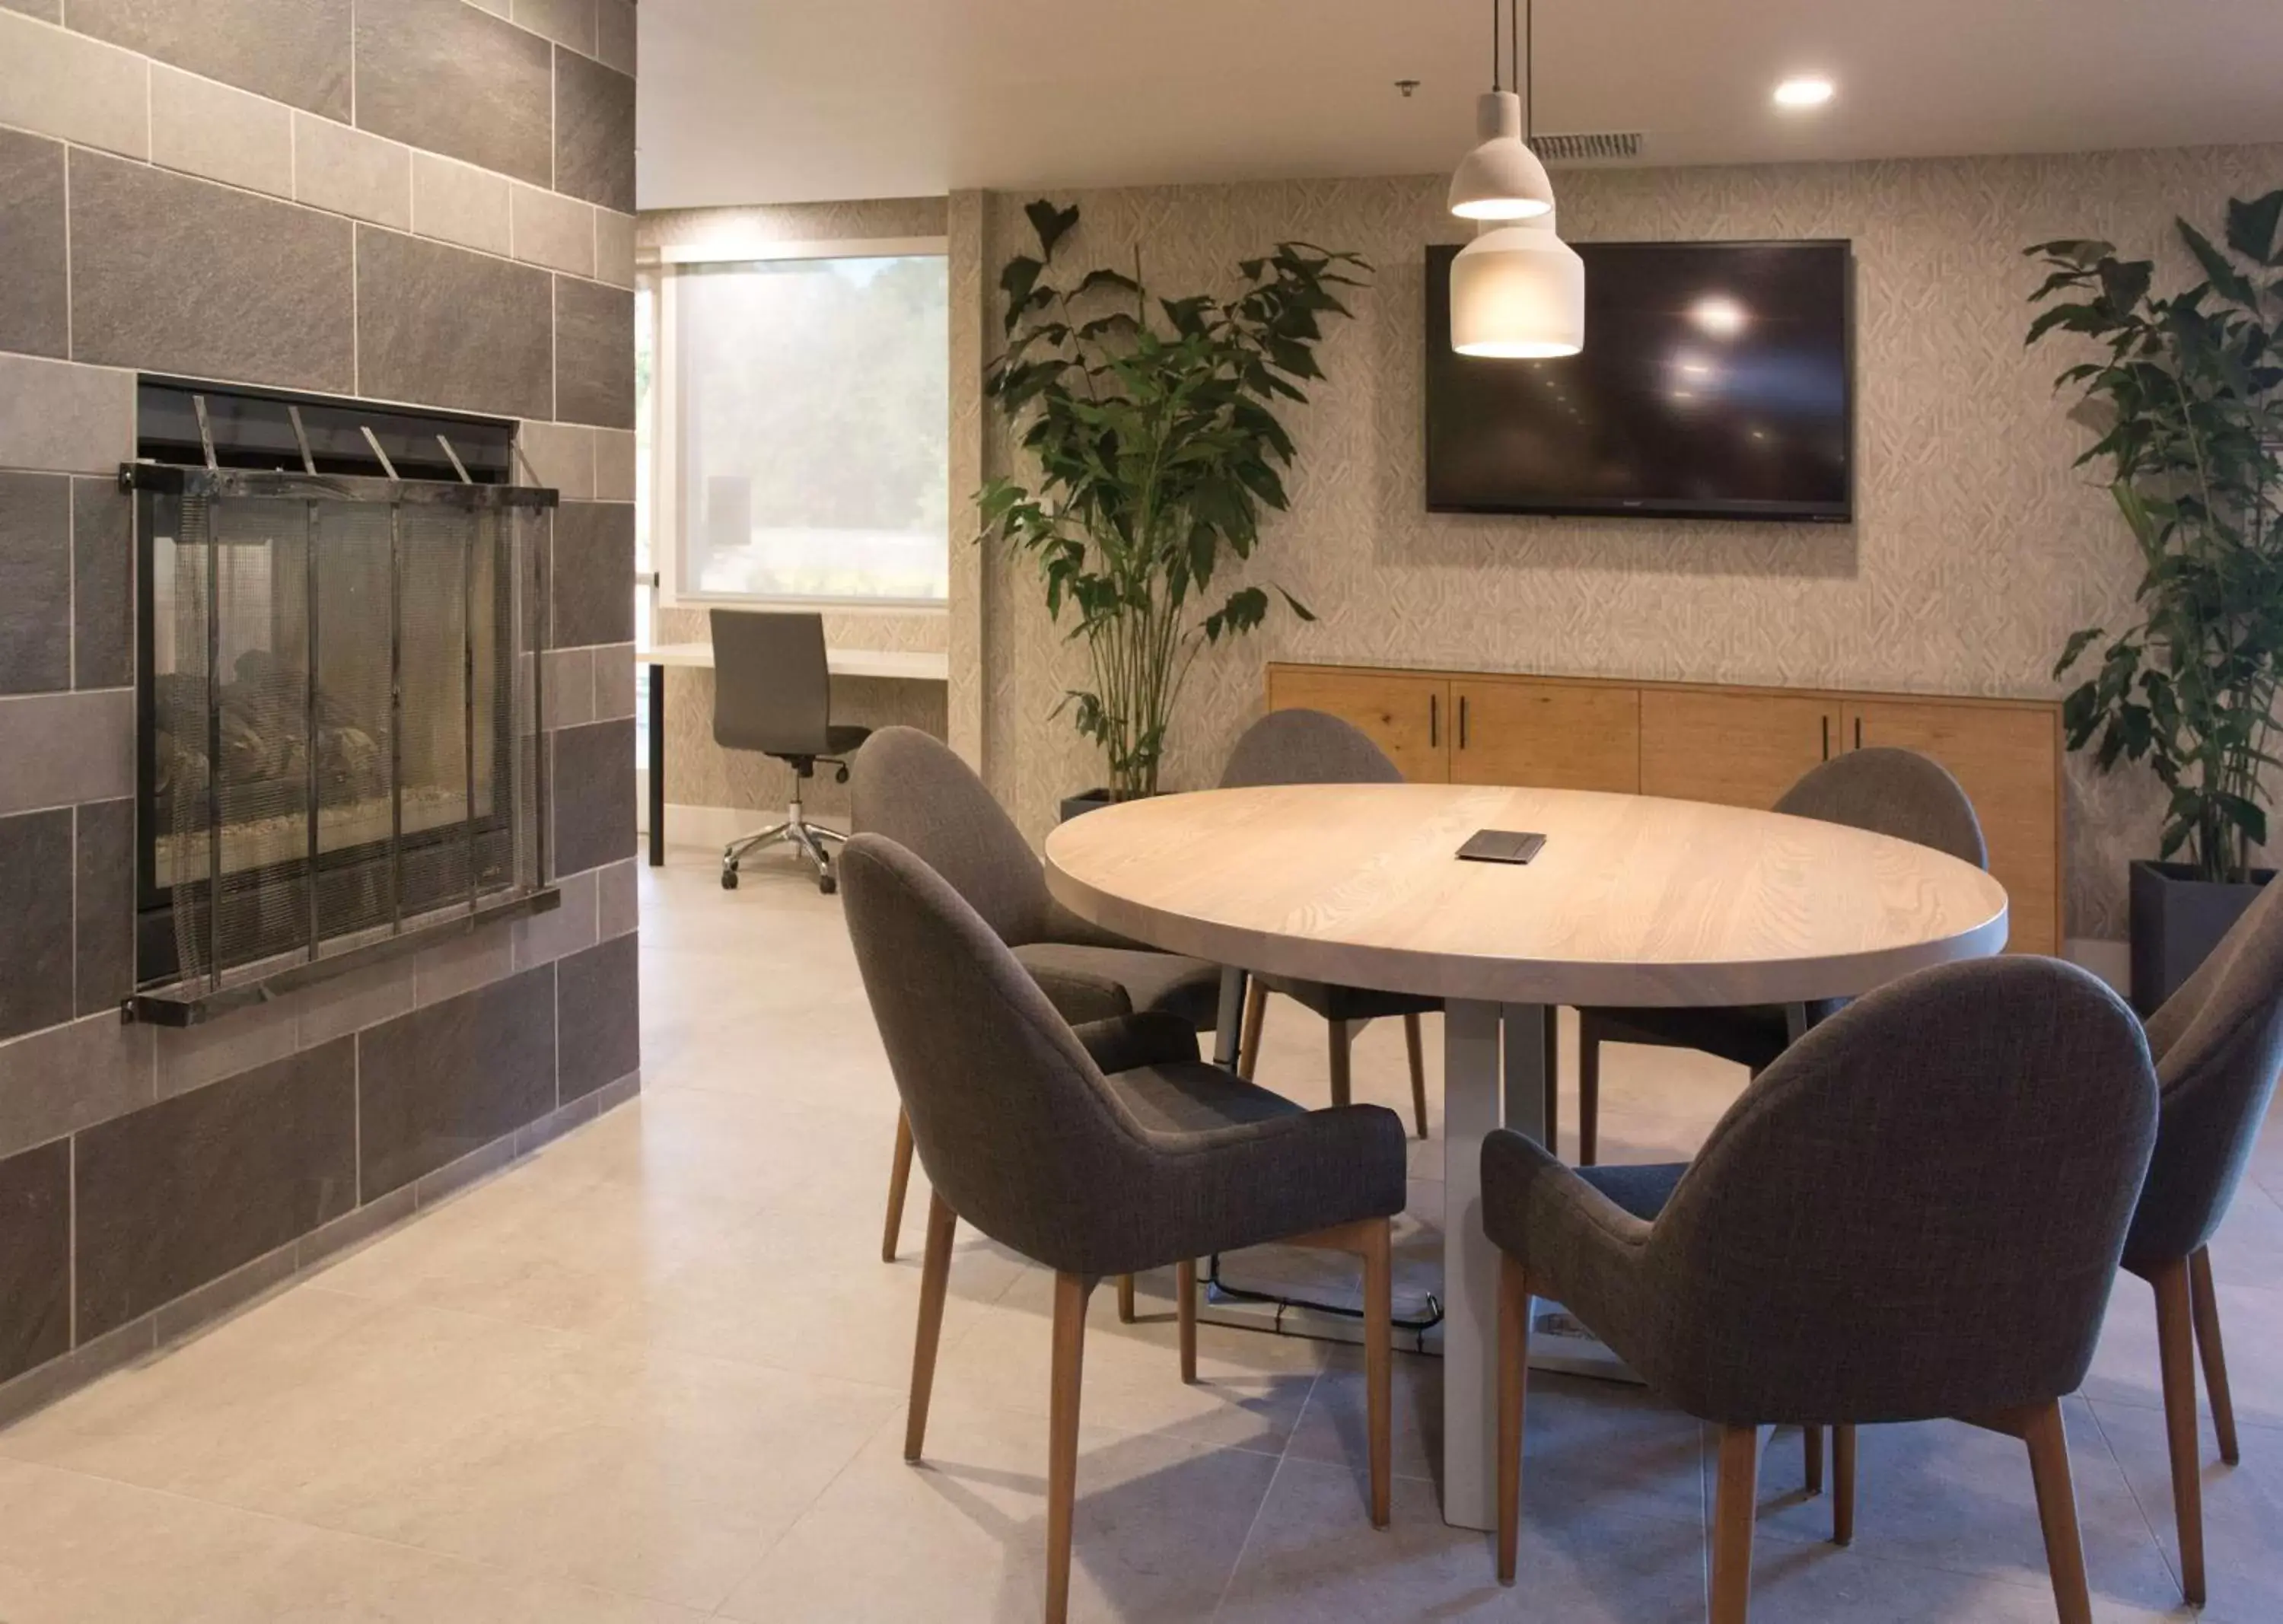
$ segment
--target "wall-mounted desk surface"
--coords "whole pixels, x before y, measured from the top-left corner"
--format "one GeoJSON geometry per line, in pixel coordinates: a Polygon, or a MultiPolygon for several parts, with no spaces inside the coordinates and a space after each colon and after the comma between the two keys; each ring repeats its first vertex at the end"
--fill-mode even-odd
{"type": "MultiPolygon", "coordinates": [[[[664,863],[665,738],[664,672],[666,668],[712,669],[715,662],[710,641],[636,647],[633,658],[637,668],[648,667],[651,673],[648,714],[649,821],[648,856],[651,867],[664,863]]],[[[943,652],[828,647],[827,667],[833,676],[948,683],[948,655],[943,652]]]]}

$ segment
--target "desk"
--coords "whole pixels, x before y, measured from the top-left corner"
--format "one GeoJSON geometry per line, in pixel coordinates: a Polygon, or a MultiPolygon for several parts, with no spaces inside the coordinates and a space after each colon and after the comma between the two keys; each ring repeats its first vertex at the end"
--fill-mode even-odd
{"type": "Polygon", "coordinates": [[[1223,980],[1225,1021],[1246,971],[1439,997],[1445,1001],[1444,1514],[1449,1523],[1483,1530],[1492,1526],[1497,1256],[1480,1223],[1480,1144],[1500,1122],[1543,1140],[1544,1028],[1553,1006],[1787,1004],[1858,995],[1921,967],[2000,951],[2008,926],[2006,894],[1981,870],[1928,848],[1838,825],[1754,810],[1615,793],[1430,785],[1304,785],[1209,792],[1113,805],[1060,825],[1044,848],[1049,891],[1089,922],[1169,950],[1235,967],[1223,980]],[[1527,867],[1462,862],[1453,855],[1469,835],[1483,828],[1544,832],[1545,850],[1527,867]]]}
{"type": "MultiPolygon", "coordinates": [[[[712,669],[715,662],[710,641],[638,647],[634,656],[636,665],[650,668],[648,722],[649,824],[648,861],[652,867],[664,864],[665,779],[665,670],[668,668],[712,669]]],[[[847,648],[828,648],[828,668],[834,676],[939,683],[948,682],[948,657],[946,653],[847,648]]]]}

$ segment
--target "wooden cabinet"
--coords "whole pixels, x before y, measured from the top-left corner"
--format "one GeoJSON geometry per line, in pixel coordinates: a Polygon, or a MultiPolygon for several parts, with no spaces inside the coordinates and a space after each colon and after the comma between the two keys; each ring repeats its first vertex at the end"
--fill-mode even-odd
{"type": "Polygon", "coordinates": [[[1311,708],[1344,718],[1369,736],[1412,782],[1448,782],[1447,742],[1451,683],[1439,675],[1345,668],[1271,666],[1269,669],[1269,709],[1311,708]]]}
{"type": "Polygon", "coordinates": [[[1640,785],[1640,690],[1606,683],[1489,677],[1453,679],[1453,719],[1448,776],[1453,783],[1638,792],[1640,785]]]}
{"type": "Polygon", "coordinates": [[[1767,691],[1647,687],[1640,690],[1640,793],[1747,808],[1770,808],[1800,777],[1843,747],[1842,707],[1830,696],[1767,691]]]}
{"type": "Polygon", "coordinates": [[[1843,722],[1850,746],[1890,746],[1914,750],[1940,762],[1956,777],[1975,806],[1989,850],[1991,872],[2007,890],[2011,906],[2010,950],[2051,955],[2061,951],[2059,780],[2061,749],[2056,714],[2052,706],[1957,700],[1882,699],[1847,700],[1843,722]]]}
{"type": "Polygon", "coordinates": [[[1991,871],[2009,892],[2013,950],[2052,954],[2061,950],[2061,761],[2057,705],[2048,702],[1858,695],[1836,692],[1274,664],[1268,668],[1269,708],[1313,707],[1349,720],[1372,738],[1412,780],[1614,791],[1741,806],[1771,807],[1804,772],[1852,748],[1886,745],[1916,750],[1939,761],[1957,777],[1975,806],[1989,848],[1991,871]]]}

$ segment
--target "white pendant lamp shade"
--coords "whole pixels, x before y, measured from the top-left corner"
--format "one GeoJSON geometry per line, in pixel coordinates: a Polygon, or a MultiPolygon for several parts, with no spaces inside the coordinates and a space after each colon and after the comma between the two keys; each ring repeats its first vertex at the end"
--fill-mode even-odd
{"type": "Polygon", "coordinates": [[[1550,213],[1529,224],[1506,226],[1484,231],[1457,254],[1451,268],[1451,328],[1453,350],[1463,355],[1500,359],[1547,359],[1579,354],[1585,340],[1585,266],[1578,254],[1557,237],[1550,213]]]}
{"type": "Polygon", "coordinates": [[[1478,100],[1478,145],[1462,160],[1453,175],[1448,202],[1450,213],[1461,218],[1497,221],[1523,220],[1546,214],[1554,207],[1554,194],[1546,169],[1523,139],[1522,98],[1513,92],[1496,90],[1484,94],[1478,100]]]}

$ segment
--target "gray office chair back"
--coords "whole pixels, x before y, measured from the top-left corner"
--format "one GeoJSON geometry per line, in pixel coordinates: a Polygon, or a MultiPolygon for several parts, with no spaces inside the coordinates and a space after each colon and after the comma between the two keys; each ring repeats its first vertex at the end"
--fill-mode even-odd
{"type": "Polygon", "coordinates": [[[1271,712],[1249,726],[1232,752],[1219,781],[1221,788],[1309,784],[1402,783],[1403,776],[1391,760],[1362,731],[1344,720],[1322,712],[1295,708],[1271,712]]]}
{"type": "Polygon", "coordinates": [[[2155,1267],[2187,1257],[2208,1243],[2233,1198],[2266,1118],[2283,1063],[2283,884],[2271,882],[2193,977],[2150,1017],[2147,1030],[2162,1097],[2157,1148],[2124,1254],[2129,1265],[2155,1267]]]}
{"type": "Polygon", "coordinates": [[[813,758],[830,753],[830,682],[822,615],[812,613],[752,612],[715,608],[709,616],[715,663],[714,738],[723,747],[794,759],[813,758]]]}
{"type": "Polygon", "coordinates": [[[2061,962],[2022,956],[1923,971],[1863,998],[1803,1037],[1765,1072],[1720,1121],[1647,1236],[1643,1310],[1664,1323],[1638,1342],[1660,1351],[1645,1376],[1693,1414],[1736,1425],[1769,1417],[1864,1422],[1983,1415],[2075,1391],[2086,1371],[2156,1133],[2157,1091],[2140,1024],[2123,1001],[2094,977],[2061,962]]]}
{"type": "Polygon", "coordinates": [[[852,828],[884,836],[918,856],[978,913],[1002,942],[1017,947],[1039,941],[1055,912],[1039,860],[1014,823],[978,776],[943,742],[914,728],[892,727],[876,731],[851,761],[852,828]]]}
{"type": "Polygon", "coordinates": [[[1925,846],[1986,869],[1988,850],[1972,803],[1954,777],[1939,764],[1917,752],[1889,747],[1866,747],[1842,754],[1804,773],[1776,803],[1775,811],[1849,826],[1925,846]]]}

